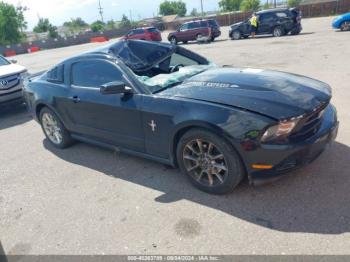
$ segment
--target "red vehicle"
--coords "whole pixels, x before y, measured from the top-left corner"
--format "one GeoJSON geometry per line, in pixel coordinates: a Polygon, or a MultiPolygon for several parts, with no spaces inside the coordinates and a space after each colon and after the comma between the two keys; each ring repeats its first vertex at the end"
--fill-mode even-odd
{"type": "Polygon", "coordinates": [[[179,30],[172,32],[168,35],[168,40],[173,44],[177,44],[178,42],[182,42],[186,44],[189,41],[197,41],[203,37],[208,37],[212,41],[221,35],[220,27],[215,19],[206,19],[200,20],[195,21],[187,22],[180,26],[179,30]]]}
{"type": "Polygon", "coordinates": [[[162,41],[161,32],[157,29],[154,27],[148,27],[146,28],[137,28],[130,31],[122,38],[125,39],[144,40],[151,41],[162,41]]]}

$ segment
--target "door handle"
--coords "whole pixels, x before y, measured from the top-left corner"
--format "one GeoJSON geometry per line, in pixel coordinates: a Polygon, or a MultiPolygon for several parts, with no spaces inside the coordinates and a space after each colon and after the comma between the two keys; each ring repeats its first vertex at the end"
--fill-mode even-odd
{"type": "Polygon", "coordinates": [[[78,96],[74,96],[69,98],[75,103],[77,103],[81,101],[79,97],[78,96]]]}

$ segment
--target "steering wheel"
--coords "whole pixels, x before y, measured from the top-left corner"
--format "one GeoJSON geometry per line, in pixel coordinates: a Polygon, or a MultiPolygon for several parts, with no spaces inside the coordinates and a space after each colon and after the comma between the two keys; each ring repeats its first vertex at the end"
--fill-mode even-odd
{"type": "Polygon", "coordinates": [[[185,65],[181,64],[177,64],[171,68],[170,73],[172,73],[179,70],[180,67],[185,67],[185,65]]]}

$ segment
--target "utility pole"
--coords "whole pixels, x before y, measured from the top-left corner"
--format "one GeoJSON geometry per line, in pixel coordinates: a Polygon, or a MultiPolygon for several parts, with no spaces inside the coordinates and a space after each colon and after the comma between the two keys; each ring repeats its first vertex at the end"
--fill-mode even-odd
{"type": "Polygon", "coordinates": [[[203,17],[204,15],[203,4],[203,0],[201,0],[201,13],[203,17]]]}
{"type": "Polygon", "coordinates": [[[104,22],[103,15],[103,7],[102,9],[100,0],[99,1],[99,8],[98,8],[100,16],[101,16],[101,21],[104,22]]]}

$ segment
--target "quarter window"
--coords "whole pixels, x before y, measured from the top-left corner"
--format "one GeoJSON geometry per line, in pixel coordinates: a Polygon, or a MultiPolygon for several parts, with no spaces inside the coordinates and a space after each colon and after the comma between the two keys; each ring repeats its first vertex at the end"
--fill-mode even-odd
{"type": "Polygon", "coordinates": [[[72,65],[72,84],[77,86],[88,87],[93,87],[100,88],[101,85],[111,82],[116,81],[122,81],[123,79],[122,72],[112,64],[108,62],[100,60],[102,61],[90,61],[78,62],[72,65]]]}

